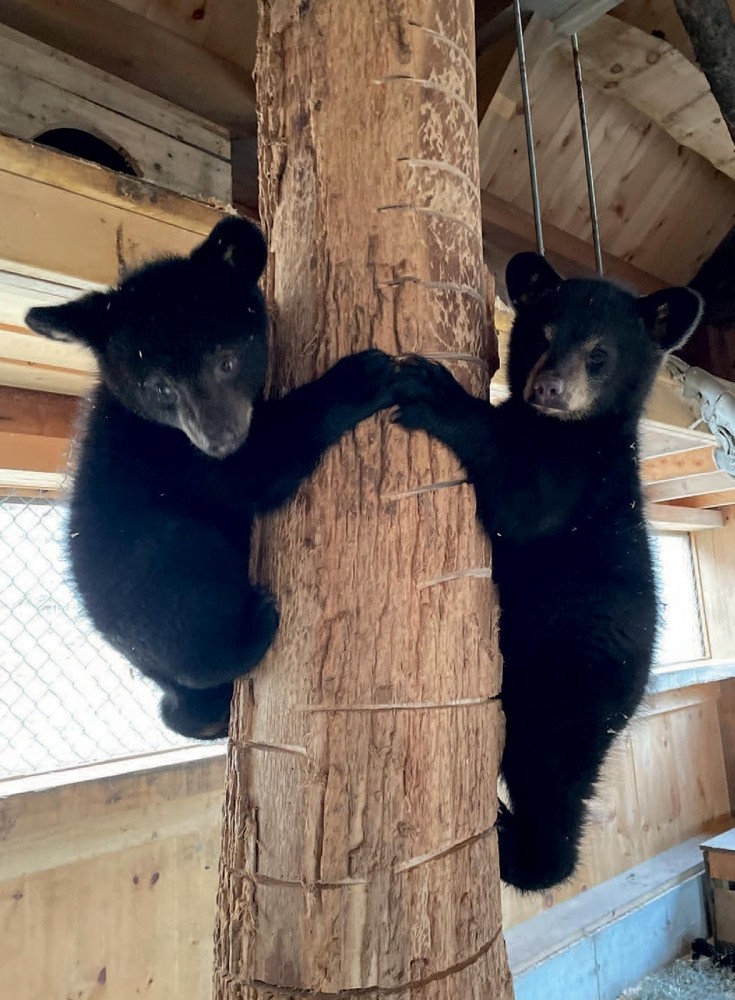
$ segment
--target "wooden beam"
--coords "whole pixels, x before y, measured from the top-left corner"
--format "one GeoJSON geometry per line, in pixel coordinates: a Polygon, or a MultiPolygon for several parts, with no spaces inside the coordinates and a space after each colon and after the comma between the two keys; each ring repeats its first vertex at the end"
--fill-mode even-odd
{"type": "Polygon", "coordinates": [[[687,477],[683,477],[649,485],[645,490],[646,497],[651,502],[668,502],[685,498],[699,496],[730,489],[733,483],[733,478],[727,473],[720,471],[687,477]]]}
{"type": "Polygon", "coordinates": [[[641,475],[644,483],[659,483],[718,471],[714,456],[714,445],[647,458],[641,462],[641,475]]]}
{"type": "Polygon", "coordinates": [[[130,11],[112,0],[0,0],[0,22],[127,81],[228,128],[236,135],[250,134],[255,127],[254,88],[251,74],[241,67],[130,11]]]}
{"type": "MultiPolygon", "coordinates": [[[[487,190],[481,192],[481,202],[484,237],[487,243],[501,247],[510,255],[522,249],[536,249],[535,228],[531,214],[499,198],[487,190]]],[[[591,244],[545,221],[544,231],[547,253],[551,262],[566,276],[594,276],[594,254],[591,244]]],[[[606,275],[630,287],[641,295],[663,288],[663,280],[607,253],[603,254],[606,275]]]]}
{"type": "Polygon", "coordinates": [[[23,141],[0,135],[0,201],[3,206],[3,219],[0,228],[0,269],[38,277],[81,288],[97,288],[116,283],[121,265],[131,266],[159,253],[188,253],[222,216],[218,210],[136,179],[120,175],[23,141]]]}
{"type": "Polygon", "coordinates": [[[65,474],[68,461],[69,448],[77,417],[78,402],[70,397],[0,387],[0,487],[58,488],[65,474]]]}
{"type": "Polygon", "coordinates": [[[696,496],[691,496],[684,499],[670,501],[673,506],[679,506],[691,508],[706,509],[720,508],[735,505],[735,483],[732,488],[696,496]]]}
{"type": "Polygon", "coordinates": [[[78,410],[78,401],[62,395],[0,387],[0,428],[3,432],[15,435],[27,435],[68,439],[72,436],[78,410]]]}
{"type": "MultiPolygon", "coordinates": [[[[722,113],[704,74],[682,54],[668,43],[610,16],[604,16],[583,31],[580,38],[580,51],[585,82],[595,85],[609,95],[619,98],[646,115],[680,144],[696,151],[729,177],[735,180],[735,149],[722,113]]],[[[568,46],[562,46],[559,51],[570,64],[571,52],[568,46]]]]}
{"type": "Polygon", "coordinates": [[[660,503],[647,504],[646,514],[649,525],[655,531],[693,531],[717,529],[723,526],[725,522],[724,515],[718,510],[699,509],[660,503]]]}

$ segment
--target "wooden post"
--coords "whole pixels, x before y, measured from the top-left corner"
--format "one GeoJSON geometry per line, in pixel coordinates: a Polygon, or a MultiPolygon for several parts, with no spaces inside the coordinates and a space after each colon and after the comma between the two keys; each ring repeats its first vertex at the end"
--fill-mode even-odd
{"type": "MultiPolygon", "coordinates": [[[[448,453],[420,433],[410,436],[383,416],[369,421],[335,448],[289,508],[266,522],[254,558],[255,575],[278,595],[282,627],[269,658],[236,692],[231,729],[215,954],[216,1000],[404,996],[424,1000],[509,1000],[512,994],[502,934],[495,830],[497,766],[502,743],[496,601],[490,578],[490,550],[475,522],[473,496],[448,453]]],[[[420,351],[440,357],[478,394],[487,392],[486,276],[482,265],[472,0],[371,0],[261,0],[257,72],[261,214],[270,240],[267,295],[275,310],[273,382],[280,390],[312,378],[346,353],[374,345],[392,352],[420,351]]]]}

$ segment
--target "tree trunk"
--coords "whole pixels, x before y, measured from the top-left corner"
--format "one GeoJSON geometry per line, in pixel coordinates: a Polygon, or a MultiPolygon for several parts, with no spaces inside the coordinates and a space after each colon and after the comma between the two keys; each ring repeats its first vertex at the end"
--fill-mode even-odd
{"type": "MultiPolygon", "coordinates": [[[[282,628],[268,659],[237,691],[233,705],[215,950],[216,1000],[409,996],[415,1000],[508,1000],[513,995],[502,936],[495,823],[497,767],[502,743],[496,599],[490,582],[490,550],[475,521],[473,496],[447,452],[422,434],[407,435],[383,414],[340,442],[286,510],[266,520],[254,556],[255,577],[274,590],[281,608],[282,628]]],[[[471,0],[262,0],[257,70],[261,215],[270,240],[267,295],[274,310],[273,381],[280,391],[317,376],[344,354],[370,346],[441,357],[475,393],[487,393],[490,346],[482,250],[471,0]]]]}
{"type": "Polygon", "coordinates": [[[692,44],[697,61],[708,81],[713,94],[720,107],[726,124],[735,142],[735,23],[728,0],[675,0],[676,9],[692,44]]]}

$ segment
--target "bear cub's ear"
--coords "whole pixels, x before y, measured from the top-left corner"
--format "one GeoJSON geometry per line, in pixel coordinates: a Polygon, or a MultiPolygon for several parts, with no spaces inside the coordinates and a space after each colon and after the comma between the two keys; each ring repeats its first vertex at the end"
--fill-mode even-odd
{"type": "Polygon", "coordinates": [[[512,304],[517,311],[532,304],[543,294],[557,291],[563,280],[540,254],[529,252],[524,252],[515,255],[508,263],[506,271],[506,284],[512,304]]]}
{"type": "Polygon", "coordinates": [[[25,322],[32,331],[57,341],[78,343],[94,349],[100,349],[106,339],[109,327],[110,296],[105,293],[93,292],[77,300],[56,306],[31,308],[26,315],[25,322]]]}
{"type": "Polygon", "coordinates": [[[699,323],[704,309],[703,297],[690,288],[676,287],[662,290],[638,299],[636,304],[640,314],[652,339],[663,352],[669,352],[683,345],[699,323]]]}
{"type": "Polygon", "coordinates": [[[228,216],[217,223],[205,242],[192,253],[191,258],[193,262],[209,267],[229,267],[236,271],[239,277],[254,284],[259,278],[265,268],[267,257],[267,247],[263,234],[257,226],[247,220],[232,216],[228,216]]]}

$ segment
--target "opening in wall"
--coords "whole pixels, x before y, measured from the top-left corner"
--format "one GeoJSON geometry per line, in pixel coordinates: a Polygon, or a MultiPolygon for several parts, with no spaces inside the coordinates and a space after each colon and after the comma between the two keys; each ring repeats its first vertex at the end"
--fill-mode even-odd
{"type": "Polygon", "coordinates": [[[654,661],[657,666],[688,662],[704,658],[708,655],[703,624],[698,578],[690,534],[682,531],[662,534],[652,534],[651,538],[658,589],[660,609],[660,622],[654,661]]]}
{"type": "Polygon", "coordinates": [[[0,496],[0,778],[38,773],[186,746],[192,742],[165,729],[158,716],[159,691],[98,636],[86,618],[70,582],[64,546],[65,505],[38,493],[25,497],[15,494],[0,496]]]}

